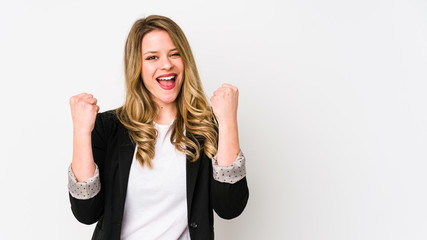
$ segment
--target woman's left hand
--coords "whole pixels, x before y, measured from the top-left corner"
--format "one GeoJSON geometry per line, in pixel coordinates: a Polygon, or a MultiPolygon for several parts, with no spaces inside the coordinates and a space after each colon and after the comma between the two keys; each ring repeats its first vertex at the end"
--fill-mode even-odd
{"type": "Polygon", "coordinates": [[[224,84],[214,92],[210,100],[211,100],[212,108],[216,118],[219,124],[224,123],[224,124],[229,123],[237,123],[238,94],[238,88],[232,85],[228,84],[224,84]]]}

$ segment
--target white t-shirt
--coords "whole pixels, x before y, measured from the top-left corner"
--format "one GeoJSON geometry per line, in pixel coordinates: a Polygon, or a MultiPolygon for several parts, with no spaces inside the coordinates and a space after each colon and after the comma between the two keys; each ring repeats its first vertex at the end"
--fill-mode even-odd
{"type": "Polygon", "coordinates": [[[154,168],[150,169],[146,166],[142,167],[135,157],[136,151],[135,151],[130,171],[121,232],[121,239],[128,240],[176,239],[183,240],[190,240],[189,230],[187,224],[186,176],[186,158],[185,154],[177,150],[170,140],[171,132],[170,125],[159,125],[155,123],[155,126],[158,131],[158,135],[155,147],[155,156],[152,162],[154,168]]]}

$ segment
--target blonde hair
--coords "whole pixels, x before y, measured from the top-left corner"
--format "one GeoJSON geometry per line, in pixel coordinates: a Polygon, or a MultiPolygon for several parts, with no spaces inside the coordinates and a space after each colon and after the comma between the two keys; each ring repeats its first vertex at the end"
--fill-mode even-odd
{"type": "Polygon", "coordinates": [[[157,106],[152,100],[149,92],[143,84],[142,75],[142,39],[148,33],[154,30],[163,30],[168,32],[184,63],[183,84],[175,102],[177,106],[177,115],[172,127],[171,141],[176,148],[190,157],[190,161],[195,161],[199,158],[202,150],[210,159],[217,153],[217,122],[204,92],[193,55],[189,44],[181,28],[173,21],[167,17],[156,15],[152,15],[135,21],[130,31],[125,45],[124,58],[124,67],[126,91],[126,99],[124,105],[116,110],[116,114],[120,122],[126,127],[133,142],[138,145],[136,158],[142,166],[146,165],[152,169],[152,160],[155,154],[155,145],[157,133],[153,123],[157,115],[157,106]]]}

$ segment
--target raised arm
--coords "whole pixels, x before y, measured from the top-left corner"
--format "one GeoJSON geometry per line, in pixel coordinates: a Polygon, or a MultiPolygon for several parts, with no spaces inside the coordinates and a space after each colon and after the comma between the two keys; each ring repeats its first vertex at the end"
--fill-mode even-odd
{"type": "Polygon", "coordinates": [[[238,132],[237,114],[238,102],[238,88],[229,84],[224,84],[216,90],[211,98],[212,108],[218,123],[218,132],[219,136],[218,143],[218,151],[216,156],[217,164],[220,166],[230,166],[236,159],[240,151],[238,132]]]}
{"type": "Polygon", "coordinates": [[[82,182],[89,178],[93,177],[95,172],[95,165],[93,157],[91,141],[91,133],[94,127],[96,116],[99,110],[99,106],[97,105],[97,100],[92,94],[82,93],[70,98],[70,102],[73,124],[73,149],[72,170],[78,182],[82,182]]]}
{"type": "Polygon", "coordinates": [[[91,224],[99,220],[103,212],[103,192],[101,184],[102,180],[102,175],[95,164],[96,161],[101,170],[103,168],[102,163],[105,156],[106,148],[103,133],[102,121],[98,116],[99,107],[96,105],[97,101],[91,94],[84,93],[71,97],[70,103],[73,121],[73,156],[72,163],[69,170],[69,184],[68,184],[71,207],[73,213],[77,220],[86,224],[91,224]]]}
{"type": "Polygon", "coordinates": [[[220,217],[227,219],[231,219],[236,217],[242,213],[248,201],[249,193],[246,179],[245,158],[240,150],[237,121],[238,91],[237,87],[227,84],[223,84],[214,94],[211,99],[212,107],[218,122],[218,148],[217,155],[212,159],[213,173],[211,185],[212,204],[215,211],[220,217]]]}

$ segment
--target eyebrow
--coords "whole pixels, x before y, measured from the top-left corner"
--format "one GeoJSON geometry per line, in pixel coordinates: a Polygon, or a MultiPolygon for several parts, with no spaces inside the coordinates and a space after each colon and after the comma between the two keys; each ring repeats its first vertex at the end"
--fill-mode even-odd
{"type": "MultiPolygon", "coordinates": [[[[143,56],[147,54],[149,54],[152,53],[150,54],[157,53],[158,53],[158,51],[148,51],[144,53],[143,52],[143,56]]],[[[177,48],[172,48],[174,49],[170,49],[169,52],[177,50],[177,48]]]]}

